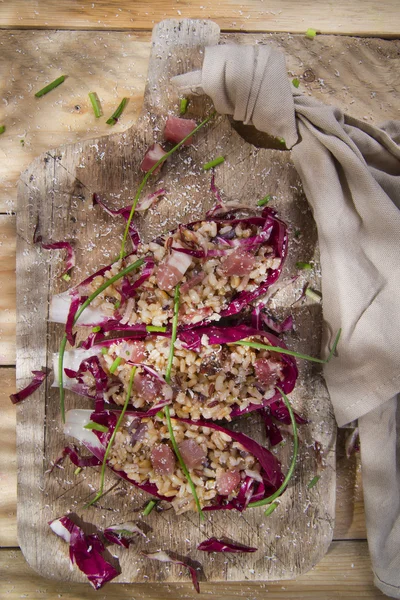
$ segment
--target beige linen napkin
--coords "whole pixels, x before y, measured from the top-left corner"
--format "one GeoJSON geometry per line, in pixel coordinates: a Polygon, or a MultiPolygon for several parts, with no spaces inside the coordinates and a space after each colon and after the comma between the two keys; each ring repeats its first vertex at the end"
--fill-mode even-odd
{"type": "Polygon", "coordinates": [[[342,332],[337,357],[325,366],[325,376],[338,424],[342,426],[358,418],[359,422],[368,539],[375,575],[375,583],[386,594],[400,599],[400,448],[399,443],[400,419],[397,395],[400,390],[400,172],[400,121],[388,122],[377,128],[344,114],[338,109],[302,95],[289,83],[283,54],[268,46],[226,46],[206,47],[203,70],[172,78],[181,93],[209,94],[218,111],[275,136],[284,138],[300,176],[318,227],[322,273],[323,311],[326,324],[323,351],[327,352],[329,342],[341,326],[342,332]]]}

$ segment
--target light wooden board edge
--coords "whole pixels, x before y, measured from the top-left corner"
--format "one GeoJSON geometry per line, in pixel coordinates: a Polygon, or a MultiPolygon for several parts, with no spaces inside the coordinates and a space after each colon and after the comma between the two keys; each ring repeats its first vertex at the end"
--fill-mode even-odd
{"type": "Polygon", "coordinates": [[[16,276],[15,272],[16,256],[16,220],[15,216],[7,215],[0,215],[0,254],[1,258],[0,263],[0,365],[11,365],[15,364],[15,334],[16,312],[16,276]]]}
{"type": "Polygon", "coordinates": [[[216,2],[209,0],[192,0],[188,3],[171,0],[151,0],[153,2],[121,0],[111,2],[99,1],[92,3],[81,4],[77,11],[74,0],[67,0],[61,3],[48,0],[38,3],[33,0],[6,0],[2,5],[0,16],[0,27],[7,28],[82,29],[151,30],[155,24],[164,19],[173,18],[211,19],[216,21],[222,30],[252,32],[256,31],[302,33],[311,27],[321,33],[390,37],[394,37],[400,34],[400,24],[397,1],[387,0],[378,4],[370,0],[359,0],[355,2],[336,0],[333,6],[331,3],[324,4],[316,0],[299,0],[295,3],[290,0],[271,0],[267,3],[262,0],[249,0],[245,3],[239,3],[234,0],[220,0],[216,2]]]}
{"type": "Polygon", "coordinates": [[[198,596],[189,583],[168,585],[145,584],[117,585],[109,584],[102,590],[96,592],[89,585],[73,583],[68,584],[44,579],[33,571],[25,562],[22,553],[18,550],[8,550],[4,549],[0,551],[0,596],[6,600],[18,600],[22,597],[44,600],[52,600],[60,596],[65,600],[86,600],[104,598],[108,600],[186,600],[213,598],[220,600],[244,599],[261,600],[336,600],[341,597],[351,600],[375,600],[388,598],[374,586],[367,544],[365,541],[341,541],[333,542],[328,552],[318,565],[306,574],[296,580],[280,582],[266,582],[260,583],[246,582],[211,584],[200,582],[201,592],[198,596]]]}
{"type": "Polygon", "coordinates": [[[9,396],[15,392],[15,368],[0,368],[0,438],[1,442],[0,463],[0,547],[17,546],[17,521],[16,517],[17,499],[17,478],[16,455],[16,412],[15,407],[11,402],[9,396]]]}

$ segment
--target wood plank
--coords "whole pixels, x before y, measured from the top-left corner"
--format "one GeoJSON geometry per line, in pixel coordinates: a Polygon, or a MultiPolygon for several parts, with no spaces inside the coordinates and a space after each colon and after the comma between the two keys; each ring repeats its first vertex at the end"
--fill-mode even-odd
{"type": "Polygon", "coordinates": [[[400,21],[397,0],[386,0],[379,4],[371,0],[359,0],[355,3],[344,0],[332,1],[322,4],[317,0],[271,0],[267,3],[262,0],[248,0],[244,3],[233,0],[220,0],[216,3],[209,0],[192,0],[188,2],[177,0],[154,0],[150,3],[143,0],[137,0],[133,3],[128,0],[103,0],[80,2],[79,9],[73,0],[67,0],[61,3],[54,0],[46,0],[38,3],[33,0],[6,0],[2,5],[0,16],[0,26],[12,28],[97,29],[144,29],[151,30],[155,23],[167,18],[211,19],[217,22],[222,30],[239,31],[257,31],[303,33],[307,28],[311,27],[322,33],[349,35],[385,36],[394,37],[400,33],[400,21]]]}
{"type": "MultiPolygon", "coordinates": [[[[143,115],[136,127],[125,133],[61,148],[35,161],[23,175],[18,202],[18,315],[18,342],[17,379],[23,381],[34,367],[49,363],[60,339],[60,326],[46,326],[48,297],[66,286],[56,277],[58,260],[47,259],[37,248],[28,254],[26,241],[38,219],[41,230],[56,240],[73,236],[78,253],[78,268],[74,269],[73,282],[82,278],[82,271],[104,263],[103,243],[91,243],[110,228],[111,218],[102,218],[92,207],[92,194],[95,190],[110,203],[122,205],[128,202],[141,177],[138,168],[145,148],[153,139],[153,131],[162,131],[166,112],[176,110],[179,100],[168,79],[175,73],[201,65],[203,45],[218,42],[219,29],[210,22],[190,21],[180,25],[170,21],[157,26],[153,44],[143,115]]],[[[204,537],[224,535],[260,547],[259,553],[235,560],[221,556],[214,559],[202,558],[205,573],[209,580],[243,580],[290,579],[310,568],[324,555],[332,538],[335,491],[335,427],[330,403],[319,370],[301,364],[299,383],[291,397],[295,406],[310,419],[301,432],[302,443],[295,480],[283,497],[280,508],[265,522],[262,509],[250,511],[244,515],[223,511],[213,514],[200,527],[195,515],[188,513],[177,517],[171,509],[161,518],[154,512],[147,521],[157,534],[152,541],[181,555],[186,552],[188,538],[193,550],[204,537]],[[321,484],[309,491],[306,486],[319,469],[323,470],[321,484]],[[324,450],[323,460],[311,449],[316,438],[324,450]]],[[[156,184],[168,190],[165,200],[136,223],[145,241],[157,236],[161,231],[201,217],[216,201],[209,191],[210,175],[200,168],[219,147],[227,160],[216,172],[216,182],[227,198],[238,198],[251,205],[266,192],[263,177],[268,178],[268,190],[276,199],[274,203],[281,217],[303,232],[303,243],[293,246],[286,262],[286,276],[295,272],[295,262],[305,257],[318,261],[315,227],[288,153],[252,147],[241,140],[226,118],[218,118],[200,133],[195,144],[185,150],[185,159],[179,154],[174,156],[156,184]]],[[[79,574],[70,571],[63,544],[53,539],[47,523],[52,517],[80,507],[97,483],[96,472],[75,480],[70,465],[48,477],[44,472],[50,461],[56,458],[64,445],[60,438],[57,392],[49,386],[18,408],[19,474],[19,540],[28,561],[42,573],[76,581],[79,574]],[[32,448],[40,448],[45,462],[32,455],[32,448]],[[43,430],[44,421],[55,425],[43,430]]],[[[321,328],[321,306],[314,305],[295,309],[296,329],[289,345],[309,354],[319,353],[321,328]]],[[[114,511],[117,507],[118,516],[93,507],[83,513],[84,520],[100,526],[109,518],[129,519],[141,507],[146,498],[131,489],[119,488],[101,503],[114,511]]],[[[161,580],[174,581],[177,573],[164,574],[152,564],[145,564],[136,547],[121,555],[123,581],[161,580]]],[[[107,252],[116,254],[122,228],[114,219],[113,232],[105,241],[107,252]]],[[[191,101],[190,111],[198,119],[209,111],[208,100],[191,101]]],[[[283,293],[280,301],[287,312],[298,292],[291,288],[289,294],[283,293]]],[[[291,455],[291,444],[278,452],[286,468],[291,455]]],[[[68,396],[68,406],[87,406],[80,398],[68,396]]],[[[257,420],[244,419],[241,426],[252,428],[257,420]]],[[[312,287],[318,286],[317,276],[309,280],[312,287]]]]}
{"type": "MultiPolygon", "coordinates": [[[[338,598],[352,600],[375,600],[388,598],[374,587],[366,542],[333,542],[328,553],[316,567],[295,581],[254,583],[255,582],[214,584],[201,581],[201,595],[194,594],[191,584],[158,585],[149,583],[145,584],[119,585],[108,584],[103,591],[95,592],[88,584],[66,583],[43,579],[25,563],[22,553],[17,550],[0,550],[0,596],[6,600],[19,600],[25,596],[33,600],[52,600],[60,596],[65,600],[87,600],[101,597],[110,600],[175,600],[194,598],[205,599],[210,597],[220,600],[242,599],[265,600],[337,600],[338,598]]],[[[162,564],[160,569],[166,568],[162,564]]]]}
{"type": "MultiPolygon", "coordinates": [[[[20,174],[37,155],[55,146],[93,138],[111,132],[104,119],[95,120],[87,96],[88,91],[96,90],[100,96],[105,114],[111,113],[123,95],[129,96],[130,100],[124,115],[112,131],[123,131],[135,124],[142,105],[150,48],[150,34],[118,32],[0,31],[0,46],[3,59],[0,63],[0,92],[5,101],[2,109],[1,123],[6,125],[6,131],[0,138],[0,177],[2,184],[0,191],[0,212],[12,211],[15,206],[17,180],[20,174]],[[62,72],[69,75],[67,81],[59,88],[41,99],[34,98],[34,92],[62,72]],[[77,55],[77,48],[85,46],[85,53],[77,55]],[[19,142],[25,140],[24,146],[19,142]]],[[[400,93],[400,43],[396,41],[353,39],[321,36],[311,42],[302,36],[274,35],[248,35],[228,34],[223,36],[224,42],[273,43],[286,53],[289,75],[301,79],[301,89],[325,102],[335,104],[352,115],[377,123],[400,116],[399,106],[395,99],[400,93]],[[306,77],[314,80],[307,83],[302,75],[307,71],[306,77]]]]}
{"type": "Polygon", "coordinates": [[[0,368],[0,438],[1,442],[0,463],[0,547],[13,546],[18,545],[17,541],[16,504],[16,487],[17,483],[16,460],[16,415],[15,406],[10,402],[9,395],[15,392],[15,368],[0,368]]]}
{"type": "Polygon", "coordinates": [[[0,215],[0,288],[1,292],[0,297],[0,365],[11,365],[15,364],[15,346],[16,298],[15,264],[16,242],[16,225],[15,216],[7,215],[0,215]]]}

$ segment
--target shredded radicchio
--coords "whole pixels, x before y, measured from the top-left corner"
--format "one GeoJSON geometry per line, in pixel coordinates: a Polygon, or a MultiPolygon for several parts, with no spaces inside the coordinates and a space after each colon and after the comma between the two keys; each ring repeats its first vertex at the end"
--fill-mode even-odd
{"type": "Polygon", "coordinates": [[[168,554],[163,551],[159,551],[154,553],[142,553],[142,555],[149,559],[155,560],[166,563],[170,563],[183,566],[187,568],[190,572],[194,588],[198,594],[200,592],[200,588],[197,575],[196,569],[187,563],[182,561],[171,558],[168,554]]]}
{"type": "Polygon", "coordinates": [[[76,260],[75,253],[74,249],[70,243],[66,241],[50,242],[44,243],[42,236],[38,232],[38,225],[37,225],[34,232],[33,241],[34,244],[41,244],[42,249],[49,250],[64,249],[68,252],[65,261],[65,268],[61,275],[63,275],[69,272],[75,265],[76,260]]]}
{"type": "Polygon", "coordinates": [[[46,367],[42,367],[42,370],[38,371],[32,371],[33,377],[32,381],[23,389],[16,393],[9,396],[13,404],[16,404],[24,400],[36,391],[47,377],[52,370],[46,367]]]}
{"type": "Polygon", "coordinates": [[[233,542],[226,541],[212,537],[200,543],[197,547],[198,550],[208,552],[219,552],[226,553],[224,552],[235,553],[247,553],[256,552],[258,548],[251,547],[233,542]]]}
{"type": "Polygon", "coordinates": [[[128,548],[133,541],[139,536],[146,538],[145,534],[135,523],[131,522],[128,522],[117,525],[110,526],[104,529],[103,534],[107,541],[113,544],[128,548]]]}

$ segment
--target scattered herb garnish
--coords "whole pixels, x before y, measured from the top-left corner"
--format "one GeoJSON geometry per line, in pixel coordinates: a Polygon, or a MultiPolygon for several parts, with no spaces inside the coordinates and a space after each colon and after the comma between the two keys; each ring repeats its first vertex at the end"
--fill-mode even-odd
{"type": "Polygon", "coordinates": [[[297,240],[301,235],[301,230],[297,229],[294,232],[294,236],[297,240]]]}
{"type": "Polygon", "coordinates": [[[315,29],[309,28],[308,28],[305,34],[306,37],[310,39],[314,39],[316,37],[317,33],[315,29]]]}
{"type": "Polygon", "coordinates": [[[97,333],[101,331],[101,326],[96,326],[92,328],[92,332],[95,333],[97,333]]]}
{"type": "MultiPolygon", "coordinates": [[[[191,489],[200,518],[204,521],[204,517],[196,490],[195,486],[177,445],[174,434],[168,405],[166,405],[163,410],[167,424],[171,442],[176,456],[191,489]]],[[[180,291],[180,287],[178,284],[175,289],[174,300],[174,311],[171,336],[170,351],[165,376],[165,381],[170,385],[171,377],[171,372],[174,354],[174,346],[177,336],[177,332],[179,309],[180,291]]]]}
{"type": "Polygon", "coordinates": [[[317,358],[304,354],[296,352],[283,348],[276,346],[272,346],[256,342],[251,342],[242,340],[234,342],[230,342],[233,344],[252,347],[252,348],[271,351],[292,356],[306,360],[312,362],[323,364],[327,364],[332,358],[336,350],[337,345],[339,341],[341,333],[341,329],[339,329],[330,352],[326,359],[321,359],[317,358]]]}
{"type": "Polygon", "coordinates": [[[150,333],[151,332],[158,332],[165,333],[167,330],[167,328],[162,326],[146,326],[146,331],[150,333]]]}
{"type": "Polygon", "coordinates": [[[179,111],[182,116],[187,112],[188,103],[188,99],[186,98],[182,98],[180,101],[180,107],[179,111]]]}
{"type": "Polygon", "coordinates": [[[307,287],[305,291],[305,295],[309,297],[311,299],[319,303],[321,302],[322,298],[322,294],[318,291],[311,288],[307,287]]]}
{"type": "Polygon", "coordinates": [[[52,90],[57,87],[65,81],[66,76],[63,75],[58,78],[37,92],[35,93],[35,97],[39,97],[38,98],[43,96],[52,90]]]}
{"type": "Polygon", "coordinates": [[[123,359],[119,356],[117,356],[111,365],[109,370],[111,374],[114,374],[120,364],[122,360],[123,359]]]}
{"type": "MultiPolygon", "coordinates": [[[[278,386],[277,388],[289,412],[293,431],[293,454],[291,463],[288,471],[280,487],[269,497],[249,504],[248,507],[257,507],[274,502],[285,490],[293,474],[295,468],[298,451],[298,436],[296,420],[288,398],[284,392],[278,386]]],[[[272,513],[271,506],[264,512],[267,516],[272,513]]]]}
{"type": "Polygon", "coordinates": [[[299,261],[295,265],[297,269],[302,270],[311,270],[313,269],[313,265],[311,263],[299,261]]]}
{"type": "Polygon", "coordinates": [[[268,204],[270,201],[272,197],[271,194],[267,194],[263,199],[261,199],[257,202],[257,206],[262,207],[268,204]]]}
{"type": "Polygon", "coordinates": [[[69,282],[71,280],[71,276],[67,273],[66,272],[63,276],[62,274],[62,279],[67,282],[69,282]]]}
{"type": "Polygon", "coordinates": [[[96,118],[98,118],[102,116],[102,111],[98,97],[96,93],[94,92],[90,92],[89,94],[89,98],[96,118]]]}
{"type": "Polygon", "coordinates": [[[301,81],[297,78],[294,78],[292,81],[292,83],[295,88],[299,88],[300,82],[301,81]]]}
{"type": "Polygon", "coordinates": [[[108,443],[104,456],[101,469],[100,482],[100,486],[99,491],[96,495],[91,501],[87,503],[85,507],[87,507],[95,503],[103,494],[105,474],[106,464],[109,454],[118,430],[121,424],[123,418],[128,406],[129,401],[131,397],[133,382],[136,370],[136,367],[133,367],[131,373],[129,381],[128,388],[124,405],[119,416],[113,432],[108,443]]]}
{"type": "Polygon", "coordinates": [[[121,102],[115,111],[112,115],[106,122],[107,124],[112,125],[116,124],[124,109],[128,100],[128,98],[124,97],[121,102]]]}
{"type": "Polygon", "coordinates": [[[314,487],[320,479],[321,477],[320,475],[316,475],[307,485],[307,488],[310,489],[314,487]]]}
{"type": "MultiPolygon", "coordinates": [[[[83,312],[97,296],[115,282],[130,272],[139,268],[146,261],[142,258],[129,265],[117,274],[105,282],[94,291],[83,303],[77,311],[74,318],[73,322],[74,326],[83,312]]],[[[67,340],[67,336],[65,332],[60,344],[58,367],[59,389],[60,405],[62,420],[65,424],[65,392],[63,384],[63,367],[64,357],[67,340]]]]}
{"type": "Polygon", "coordinates": [[[108,348],[106,347],[102,347],[101,352],[102,355],[106,355],[108,352],[108,348]]]}
{"type": "Polygon", "coordinates": [[[0,126],[0,134],[3,134],[5,132],[6,128],[6,127],[7,126],[4,125],[0,126]]]}
{"type": "Polygon", "coordinates": [[[274,501],[276,502],[271,503],[269,507],[264,511],[265,516],[268,516],[273,513],[278,506],[279,506],[279,502],[274,501]]]}
{"type": "Polygon", "coordinates": [[[216,166],[217,166],[225,161],[225,158],[221,156],[203,165],[203,170],[207,171],[216,166]]]}
{"type": "Polygon", "coordinates": [[[129,217],[127,221],[123,237],[119,258],[124,257],[125,246],[129,232],[129,228],[138,202],[141,194],[150,176],[161,164],[187,141],[191,137],[206,124],[209,120],[215,116],[216,112],[214,111],[205,119],[192,131],[154,164],[145,175],[139,187],[134,199],[129,217]]]}
{"type": "Polygon", "coordinates": [[[20,143],[23,148],[25,145],[25,140],[24,139],[20,139],[20,143]]]}
{"type": "Polygon", "coordinates": [[[108,431],[108,427],[97,423],[92,421],[89,421],[84,427],[85,429],[98,431],[100,432],[107,433],[108,431]]]}
{"type": "Polygon", "coordinates": [[[283,137],[279,137],[281,138],[278,138],[278,140],[282,145],[286,146],[286,143],[284,138],[283,137]]]}
{"type": "Polygon", "coordinates": [[[79,473],[82,471],[82,467],[79,467],[79,466],[75,469],[74,474],[75,475],[81,474],[79,473]]]}
{"type": "Polygon", "coordinates": [[[156,500],[150,500],[146,506],[142,514],[144,515],[142,516],[148,516],[156,506],[157,502],[156,500]]]}
{"type": "Polygon", "coordinates": [[[161,419],[165,418],[164,417],[164,415],[163,411],[159,411],[156,413],[156,417],[160,418],[161,419]]]}

